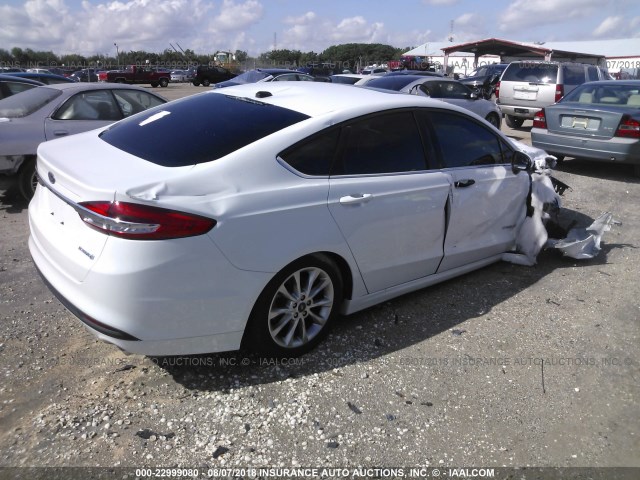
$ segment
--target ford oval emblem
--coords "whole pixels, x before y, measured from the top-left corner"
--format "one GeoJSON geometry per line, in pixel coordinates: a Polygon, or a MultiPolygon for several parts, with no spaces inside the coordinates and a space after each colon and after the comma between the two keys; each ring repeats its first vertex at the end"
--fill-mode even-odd
{"type": "Polygon", "coordinates": [[[52,172],[48,172],[48,178],[51,184],[55,184],[56,180],[54,174],[52,172]]]}

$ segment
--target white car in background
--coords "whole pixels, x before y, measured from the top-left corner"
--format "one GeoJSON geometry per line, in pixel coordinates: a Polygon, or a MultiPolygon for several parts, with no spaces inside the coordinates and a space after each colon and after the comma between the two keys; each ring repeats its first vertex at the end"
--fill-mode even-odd
{"type": "Polygon", "coordinates": [[[432,98],[467,109],[480,116],[500,130],[502,113],[499,107],[493,102],[481,98],[468,87],[457,80],[437,75],[431,76],[398,74],[400,75],[386,75],[382,77],[356,83],[356,85],[389,90],[432,98]]]}
{"type": "Polygon", "coordinates": [[[188,75],[186,71],[184,70],[174,70],[170,72],[170,80],[171,82],[180,83],[187,82],[188,80],[188,75]]]}
{"type": "Polygon", "coordinates": [[[508,138],[475,115],[438,100],[327,83],[303,82],[271,82],[216,89],[159,106],[102,129],[42,144],[38,151],[39,185],[29,208],[30,229],[29,247],[37,268],[54,293],[95,335],[127,351],[151,355],[190,354],[234,350],[244,346],[272,355],[298,356],[318,344],[339,314],[350,314],[395,297],[449,279],[500,260],[505,252],[514,250],[517,233],[524,220],[531,179],[521,171],[531,162],[508,138]]]}

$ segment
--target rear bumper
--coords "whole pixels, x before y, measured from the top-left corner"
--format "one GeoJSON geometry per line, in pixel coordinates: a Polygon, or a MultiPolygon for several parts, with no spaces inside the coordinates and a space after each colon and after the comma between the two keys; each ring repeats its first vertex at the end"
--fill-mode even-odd
{"type": "Polygon", "coordinates": [[[554,134],[545,129],[533,128],[531,132],[532,145],[553,154],[558,154],[575,158],[580,158],[592,160],[640,165],[640,140],[614,137],[608,140],[601,140],[554,134]]]}
{"type": "Polygon", "coordinates": [[[533,119],[535,115],[538,111],[542,110],[543,107],[525,106],[520,106],[508,105],[496,102],[500,108],[503,114],[525,119],[533,119]]]}
{"type": "Polygon", "coordinates": [[[128,352],[146,355],[177,355],[218,352],[238,349],[254,302],[271,277],[270,273],[242,271],[231,265],[206,235],[173,241],[146,242],[126,241],[110,237],[95,264],[82,280],[73,279],[56,258],[45,248],[48,224],[39,218],[39,213],[29,210],[30,232],[29,247],[34,263],[52,291],[69,310],[80,319],[95,336],[128,352]]]}

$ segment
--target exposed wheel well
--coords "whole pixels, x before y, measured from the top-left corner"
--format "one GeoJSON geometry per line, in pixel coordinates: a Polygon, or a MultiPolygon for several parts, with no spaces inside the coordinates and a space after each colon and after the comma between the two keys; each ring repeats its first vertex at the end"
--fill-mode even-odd
{"type": "Polygon", "coordinates": [[[310,256],[325,256],[331,259],[335,263],[339,270],[342,277],[343,285],[343,299],[351,299],[353,292],[353,279],[352,275],[351,270],[347,262],[341,256],[331,252],[320,252],[310,256]]]}

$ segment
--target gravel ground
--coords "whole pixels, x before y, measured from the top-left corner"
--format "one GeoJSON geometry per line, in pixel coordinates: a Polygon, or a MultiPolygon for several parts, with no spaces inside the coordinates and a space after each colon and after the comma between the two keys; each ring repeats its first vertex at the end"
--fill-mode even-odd
{"type": "MultiPolygon", "coordinates": [[[[28,253],[27,207],[14,189],[0,184],[0,466],[39,466],[208,467],[311,466],[330,467],[497,466],[640,467],[640,273],[639,224],[640,185],[628,167],[591,164],[570,159],[555,174],[574,188],[563,197],[568,216],[585,225],[604,211],[612,211],[622,224],[606,234],[600,257],[587,261],[566,260],[553,252],[542,252],[537,266],[530,268],[500,263],[437,286],[399,298],[341,320],[323,345],[305,357],[274,362],[245,353],[191,357],[151,358],[125,354],[109,344],[98,342],[61,306],[39,279],[28,253]]],[[[157,91],[169,98],[205,91],[203,87],[173,84],[157,91]]],[[[528,128],[507,132],[529,143],[528,128]]]]}

